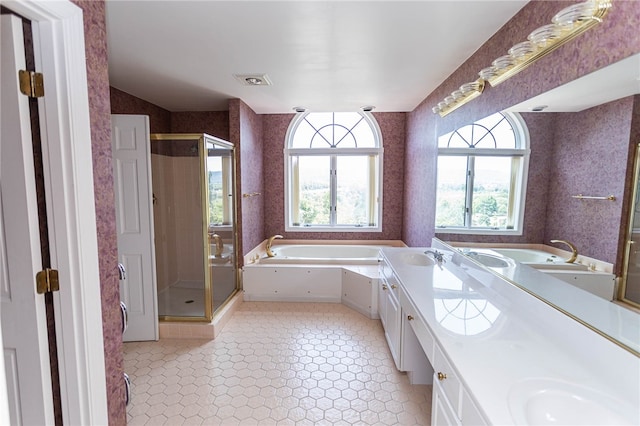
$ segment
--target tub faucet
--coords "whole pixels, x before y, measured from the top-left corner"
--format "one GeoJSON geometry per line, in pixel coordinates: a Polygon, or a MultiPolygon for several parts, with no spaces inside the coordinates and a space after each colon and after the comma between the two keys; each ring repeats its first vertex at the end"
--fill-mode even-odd
{"type": "Polygon", "coordinates": [[[576,246],[570,242],[565,240],[550,240],[551,243],[563,243],[570,247],[572,254],[569,259],[566,260],[565,263],[574,263],[577,258],[578,254],[578,252],[576,246]]]}
{"type": "Polygon", "coordinates": [[[268,257],[274,257],[275,255],[271,250],[274,239],[281,239],[284,237],[281,235],[277,234],[268,238],[266,245],[266,253],[268,257]]]}
{"type": "Polygon", "coordinates": [[[223,247],[224,249],[224,244],[222,239],[219,235],[214,233],[212,237],[214,241],[216,248],[214,256],[220,258],[218,257],[222,257],[223,247]]]}

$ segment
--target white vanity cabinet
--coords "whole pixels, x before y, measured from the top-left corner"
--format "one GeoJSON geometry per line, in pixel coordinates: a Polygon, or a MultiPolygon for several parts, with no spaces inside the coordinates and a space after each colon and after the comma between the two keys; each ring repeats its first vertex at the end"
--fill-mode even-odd
{"type": "Polygon", "coordinates": [[[462,425],[450,404],[445,394],[441,384],[436,380],[434,374],[434,381],[432,393],[432,411],[431,426],[439,426],[462,425]]]}
{"type": "MultiPolygon", "coordinates": [[[[640,371],[640,358],[619,347],[521,289],[505,278],[490,271],[471,259],[449,252],[441,264],[435,264],[425,253],[425,248],[382,248],[381,279],[388,289],[380,288],[386,303],[393,307],[395,321],[393,330],[394,356],[401,369],[409,372],[426,370],[414,367],[415,355],[421,352],[433,369],[432,425],[540,424],[550,419],[561,419],[561,423],[582,424],[588,423],[640,425],[640,414],[637,409],[640,392],[635,379],[640,371]],[[392,293],[389,285],[393,282],[396,286],[392,293]],[[608,369],[616,370],[615,376],[608,369]]],[[[540,272],[527,268],[515,271],[521,274],[531,271],[544,278],[540,272]]],[[[391,325],[387,308],[385,328],[391,325]]]]}
{"type": "Polygon", "coordinates": [[[379,313],[388,345],[396,366],[400,371],[404,371],[401,364],[400,352],[401,336],[401,312],[398,297],[398,281],[388,264],[383,261],[380,267],[381,271],[378,289],[379,293],[378,295],[379,313]]]}
{"type": "Polygon", "coordinates": [[[435,338],[434,334],[402,283],[384,259],[381,263],[380,296],[380,315],[391,350],[399,370],[406,371],[412,384],[433,383],[432,414],[432,425],[486,425],[487,423],[464,387],[456,371],[435,338]],[[397,315],[393,320],[389,320],[389,315],[397,315]],[[382,308],[386,304],[394,308],[382,308]],[[396,285],[391,289],[391,283],[396,285]],[[399,313],[400,319],[396,320],[399,313]],[[392,324],[395,328],[391,329],[392,324]]]}
{"type": "Polygon", "coordinates": [[[413,319],[412,311],[407,313],[402,308],[400,300],[405,298],[402,291],[399,281],[386,261],[381,261],[381,271],[379,285],[379,313],[389,347],[397,369],[401,371],[406,371],[411,384],[431,384],[433,371],[421,344],[410,323],[413,319]]]}

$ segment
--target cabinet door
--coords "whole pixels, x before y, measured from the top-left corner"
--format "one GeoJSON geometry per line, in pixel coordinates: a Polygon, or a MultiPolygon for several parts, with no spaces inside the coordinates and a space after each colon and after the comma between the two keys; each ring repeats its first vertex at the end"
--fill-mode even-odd
{"type": "Polygon", "coordinates": [[[431,426],[444,426],[459,425],[461,424],[450,405],[448,400],[440,384],[434,375],[433,384],[432,413],[431,426]]]}
{"type": "Polygon", "coordinates": [[[378,285],[378,311],[383,328],[385,331],[387,327],[387,323],[386,310],[387,300],[386,295],[388,286],[385,280],[381,278],[378,285]]]}
{"type": "Polygon", "coordinates": [[[401,325],[400,318],[401,313],[399,304],[393,293],[390,290],[385,291],[385,315],[386,319],[385,332],[385,336],[394,360],[396,367],[401,371],[400,358],[400,329],[401,325]]]}

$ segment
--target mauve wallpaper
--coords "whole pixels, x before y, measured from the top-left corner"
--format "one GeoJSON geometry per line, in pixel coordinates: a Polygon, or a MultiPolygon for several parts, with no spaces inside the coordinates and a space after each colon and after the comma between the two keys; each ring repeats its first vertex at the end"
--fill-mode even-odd
{"type": "Polygon", "coordinates": [[[284,192],[284,150],[286,131],[295,114],[280,114],[264,115],[264,162],[265,222],[264,229],[267,236],[278,234],[291,239],[337,239],[360,240],[364,239],[377,240],[401,240],[402,218],[402,205],[404,186],[404,161],[405,113],[373,113],[382,133],[384,156],[383,208],[382,232],[346,232],[324,233],[302,232],[285,232],[284,215],[285,211],[284,192]]]}
{"type": "Polygon", "coordinates": [[[73,1],[83,9],[88,84],[95,201],[100,272],[106,379],[109,425],[126,425],[126,417],[124,397],[123,364],[121,322],[119,286],[114,191],[112,168],[109,83],[107,61],[105,10],[105,1],[73,1]]]}
{"type": "Polygon", "coordinates": [[[627,217],[622,217],[622,204],[629,151],[633,104],[632,96],[581,112],[556,114],[555,137],[552,165],[549,176],[547,219],[544,241],[557,238],[580,242],[577,248],[590,256],[608,262],[615,263],[618,244],[618,229],[627,217]],[[616,201],[580,200],[570,197],[578,194],[598,196],[616,195],[616,201]]]}
{"type": "MultiPolygon", "coordinates": [[[[431,108],[463,83],[477,79],[477,72],[505,53],[514,44],[525,39],[532,30],[548,23],[559,10],[576,2],[558,1],[535,1],[528,4],[451,75],[414,110],[408,114],[405,165],[405,192],[413,195],[404,199],[404,211],[403,239],[410,246],[429,245],[434,233],[435,206],[436,150],[437,136],[575,79],[640,51],[640,32],[634,30],[640,26],[640,8],[635,1],[616,1],[603,22],[540,60],[517,75],[495,87],[487,86],[482,96],[443,118],[432,113],[431,108]]],[[[573,240],[583,254],[612,262],[619,260],[618,238],[626,218],[620,203],[585,208],[583,204],[573,202],[560,213],[554,210],[562,200],[563,206],[570,202],[564,195],[556,198],[557,187],[550,176],[561,169],[564,176],[581,175],[585,163],[566,159],[561,165],[544,156],[546,149],[555,149],[556,124],[564,126],[558,132],[575,133],[580,131],[571,127],[580,124],[576,119],[554,118],[552,114],[522,114],[530,129],[532,153],[528,186],[524,235],[520,237],[475,237],[441,234],[437,235],[446,240],[470,240],[492,242],[522,242],[543,243],[551,237],[573,240]],[[579,220],[584,230],[573,233],[553,222],[555,218],[569,216],[579,220]],[[600,236],[610,235],[606,240],[594,245],[595,237],[586,237],[588,229],[600,228],[600,236]],[[602,230],[606,226],[609,232],[602,230]]],[[[631,139],[629,121],[633,105],[628,100],[616,107],[604,106],[594,114],[601,126],[608,127],[610,122],[620,124],[624,127],[615,131],[616,144],[629,145],[631,139]],[[626,124],[621,122],[617,114],[626,116],[626,124]]],[[[627,171],[627,158],[616,157],[617,164],[610,164],[622,177],[614,177],[611,172],[597,173],[600,186],[610,192],[619,188],[627,171]]],[[[568,149],[567,157],[586,155],[568,149]]],[[[616,196],[623,197],[622,188],[616,196]]]]}
{"type": "MultiPolygon", "coordinates": [[[[265,201],[264,187],[271,184],[268,180],[266,186],[263,176],[263,142],[264,116],[256,114],[249,106],[239,99],[232,99],[229,103],[230,141],[237,147],[236,156],[237,171],[236,169],[237,216],[241,219],[237,223],[239,246],[238,251],[244,255],[265,239],[264,228],[265,215],[264,210],[265,201]],[[260,194],[244,198],[243,194],[260,194]]],[[[240,258],[240,264],[244,260],[240,258]]]]}

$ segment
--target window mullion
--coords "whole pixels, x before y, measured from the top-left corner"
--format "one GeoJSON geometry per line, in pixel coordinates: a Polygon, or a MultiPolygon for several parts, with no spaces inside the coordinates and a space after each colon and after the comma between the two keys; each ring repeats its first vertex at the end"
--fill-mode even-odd
{"type": "Polygon", "coordinates": [[[465,224],[467,228],[472,228],[473,201],[474,175],[475,161],[475,157],[469,155],[467,163],[467,181],[466,198],[465,202],[466,206],[465,211],[465,224]]]}
{"type": "Polygon", "coordinates": [[[299,156],[291,156],[291,183],[290,187],[291,195],[291,200],[289,204],[290,211],[291,215],[291,221],[294,225],[299,226],[301,222],[300,221],[300,192],[299,169],[299,156]]]}
{"type": "Polygon", "coordinates": [[[337,156],[333,155],[329,158],[331,159],[330,170],[330,220],[331,226],[337,226],[337,156]]]}

